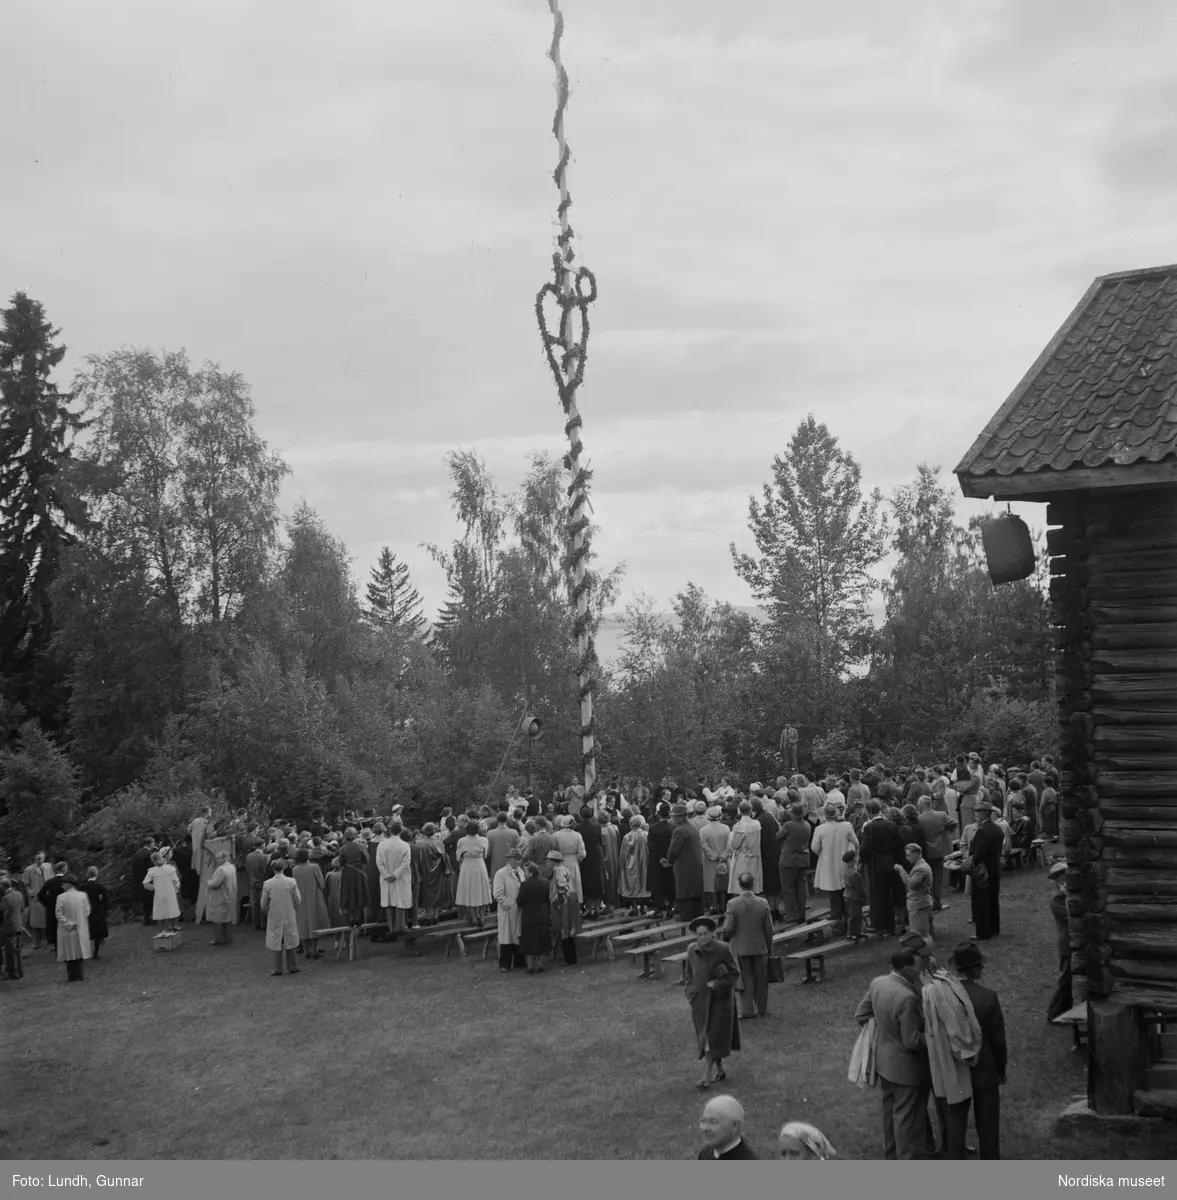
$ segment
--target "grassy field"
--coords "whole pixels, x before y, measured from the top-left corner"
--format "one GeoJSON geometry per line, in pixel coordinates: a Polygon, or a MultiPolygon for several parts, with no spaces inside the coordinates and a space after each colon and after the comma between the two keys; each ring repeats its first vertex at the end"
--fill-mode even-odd
{"type": "MultiPolygon", "coordinates": [[[[336,962],[330,952],[292,977],[272,978],[261,935],[243,927],[228,950],[210,948],[208,930],[186,927],[186,945],[174,954],[152,954],[149,929],[118,927],[84,983],[73,987],[44,950],[28,954],[24,981],[0,984],[4,1078],[0,1093],[0,1155],[7,1158],[200,1159],[682,1159],[695,1155],[700,1108],[689,1016],[672,967],[665,980],[642,983],[628,964],[550,968],[544,976],[499,973],[494,961],[444,962],[440,950],[411,958],[397,945],[364,947],[362,962],[336,962]]],[[[860,1091],[845,1080],[848,1057],[857,1031],[852,1014],[871,976],[883,971],[893,943],[859,948],[830,960],[826,985],[803,987],[792,964],[785,983],[771,987],[770,1018],[743,1027],[744,1050],[729,1061],[727,1087],[748,1111],[750,1141],[763,1153],[785,1119],[816,1122],[844,1158],[879,1158],[882,1152],[878,1094],[860,1091]]],[[[1069,1141],[1052,1135],[1053,1118],[1085,1088],[1084,1066],[1066,1030],[1049,1026],[1043,1014],[1053,985],[1054,933],[1041,869],[1006,876],[1002,938],[990,945],[986,982],[998,990],[1006,1014],[1011,1057],[1003,1104],[1003,1153],[1010,1158],[1169,1158],[1175,1150],[1172,1124],[1135,1136],[1100,1132],[1069,1141]]],[[[938,946],[949,947],[968,933],[964,903],[955,897],[938,930],[938,946]]]]}

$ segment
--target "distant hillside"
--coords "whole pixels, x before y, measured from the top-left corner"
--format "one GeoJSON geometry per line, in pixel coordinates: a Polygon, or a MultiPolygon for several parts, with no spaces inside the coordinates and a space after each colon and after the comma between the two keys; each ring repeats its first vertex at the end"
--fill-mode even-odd
{"type": "MultiPolygon", "coordinates": [[[[604,615],[596,640],[597,654],[603,665],[616,661],[620,653],[623,630],[622,623],[623,613],[614,612],[604,615]]],[[[764,610],[754,606],[734,606],[736,610],[747,614],[755,620],[761,622],[768,618],[764,610]]],[[[677,619],[672,612],[658,614],[660,618],[672,625],[677,625],[677,619]]]]}

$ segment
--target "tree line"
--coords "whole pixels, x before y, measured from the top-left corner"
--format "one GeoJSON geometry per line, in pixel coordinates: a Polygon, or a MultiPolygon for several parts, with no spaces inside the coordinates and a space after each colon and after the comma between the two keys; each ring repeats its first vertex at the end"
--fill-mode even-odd
{"type": "MultiPolygon", "coordinates": [[[[542,717],[545,735],[532,749],[532,781],[538,790],[569,782],[579,769],[579,720],[565,536],[565,478],[560,460],[534,454],[515,491],[502,492],[476,451],[452,452],[447,462],[458,534],[449,545],[427,547],[447,578],[446,602],[428,621],[406,566],[386,546],[361,589],[346,547],[304,501],[283,517],[277,500],[289,467],[257,434],[248,382],[210,362],[194,368],[183,351],[118,350],[87,358],[65,392],[50,378],[66,353],[41,304],[17,292],[0,326],[0,846],[22,856],[79,826],[107,828],[114,813],[163,811],[205,797],[286,817],[405,804],[408,815],[486,798],[491,785],[525,784],[525,746],[515,733],[525,710],[542,717]]],[[[732,546],[732,564],[766,614],[761,622],[686,583],[668,620],[643,596],[625,609],[620,660],[598,670],[599,777],[700,779],[724,771],[749,778],[775,774],[781,725],[799,727],[804,763],[932,759],[964,743],[1006,759],[1028,758],[1052,738],[1044,574],[997,590],[987,581],[977,528],[959,529],[939,468],[921,466],[916,479],[889,498],[863,493],[860,467],[812,415],[802,422],[749,511],[750,550],[732,546]],[[874,571],[893,553],[882,624],[871,623],[874,571]]],[[[625,568],[591,563],[595,624],[618,596],[625,568]]]]}

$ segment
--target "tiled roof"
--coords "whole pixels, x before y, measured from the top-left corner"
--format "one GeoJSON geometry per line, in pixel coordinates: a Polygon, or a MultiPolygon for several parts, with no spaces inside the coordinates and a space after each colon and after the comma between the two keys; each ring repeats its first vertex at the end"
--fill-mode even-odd
{"type": "Polygon", "coordinates": [[[1073,312],[955,469],[956,476],[973,478],[1153,463],[1177,456],[1177,269],[1176,265],[1107,275],[1096,279],[1073,312]]]}

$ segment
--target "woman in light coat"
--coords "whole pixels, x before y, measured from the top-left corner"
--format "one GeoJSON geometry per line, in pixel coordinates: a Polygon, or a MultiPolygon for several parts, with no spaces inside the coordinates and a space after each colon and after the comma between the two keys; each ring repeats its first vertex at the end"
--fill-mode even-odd
{"type": "Polygon", "coordinates": [[[585,860],[587,851],[582,835],[574,828],[575,818],[571,816],[563,816],[558,822],[561,826],[554,835],[555,844],[561,854],[569,875],[573,892],[578,905],[583,904],[584,896],[579,864],[585,860]]]}
{"type": "Polygon", "coordinates": [[[754,892],[760,894],[763,890],[763,875],[761,855],[762,825],[753,817],[751,803],[745,799],[739,805],[739,818],[732,830],[728,848],[730,857],[728,895],[739,895],[740,889],[738,882],[739,876],[747,872],[754,877],[754,892]]]}
{"type": "Polygon", "coordinates": [[[283,962],[290,973],[299,973],[294,956],[300,941],[297,915],[302,898],[294,879],[286,872],[292,868],[285,866],[265,882],[262,890],[261,907],[267,918],[266,933],[266,947],[275,953],[275,968],[271,975],[283,975],[283,962]]]}
{"type": "Polygon", "coordinates": [[[156,850],[151,857],[152,866],[143,880],[143,887],[153,895],[152,920],[169,923],[172,930],[178,931],[180,914],[179,899],[180,880],[178,872],[174,865],[165,862],[162,854],[156,850]]]}
{"type": "Polygon", "coordinates": [[[520,950],[520,937],[521,915],[517,903],[518,894],[525,877],[521,869],[522,854],[516,845],[507,851],[507,863],[496,872],[492,885],[492,896],[497,908],[497,938],[499,949],[499,970],[505,972],[513,967],[526,967],[527,963],[520,950]]]}
{"type": "Polygon", "coordinates": [[[858,850],[859,843],[851,822],[839,818],[837,807],[828,802],[824,810],[824,822],[814,830],[810,848],[818,857],[814,881],[814,890],[825,893],[830,906],[830,915],[838,932],[845,924],[842,871],[844,855],[847,849],[858,850]]]}
{"type": "Polygon", "coordinates": [[[629,831],[622,840],[619,854],[620,876],[620,897],[629,902],[629,912],[631,916],[644,912],[645,904],[650,898],[648,883],[648,844],[644,818],[636,814],[629,821],[629,831]]]}

